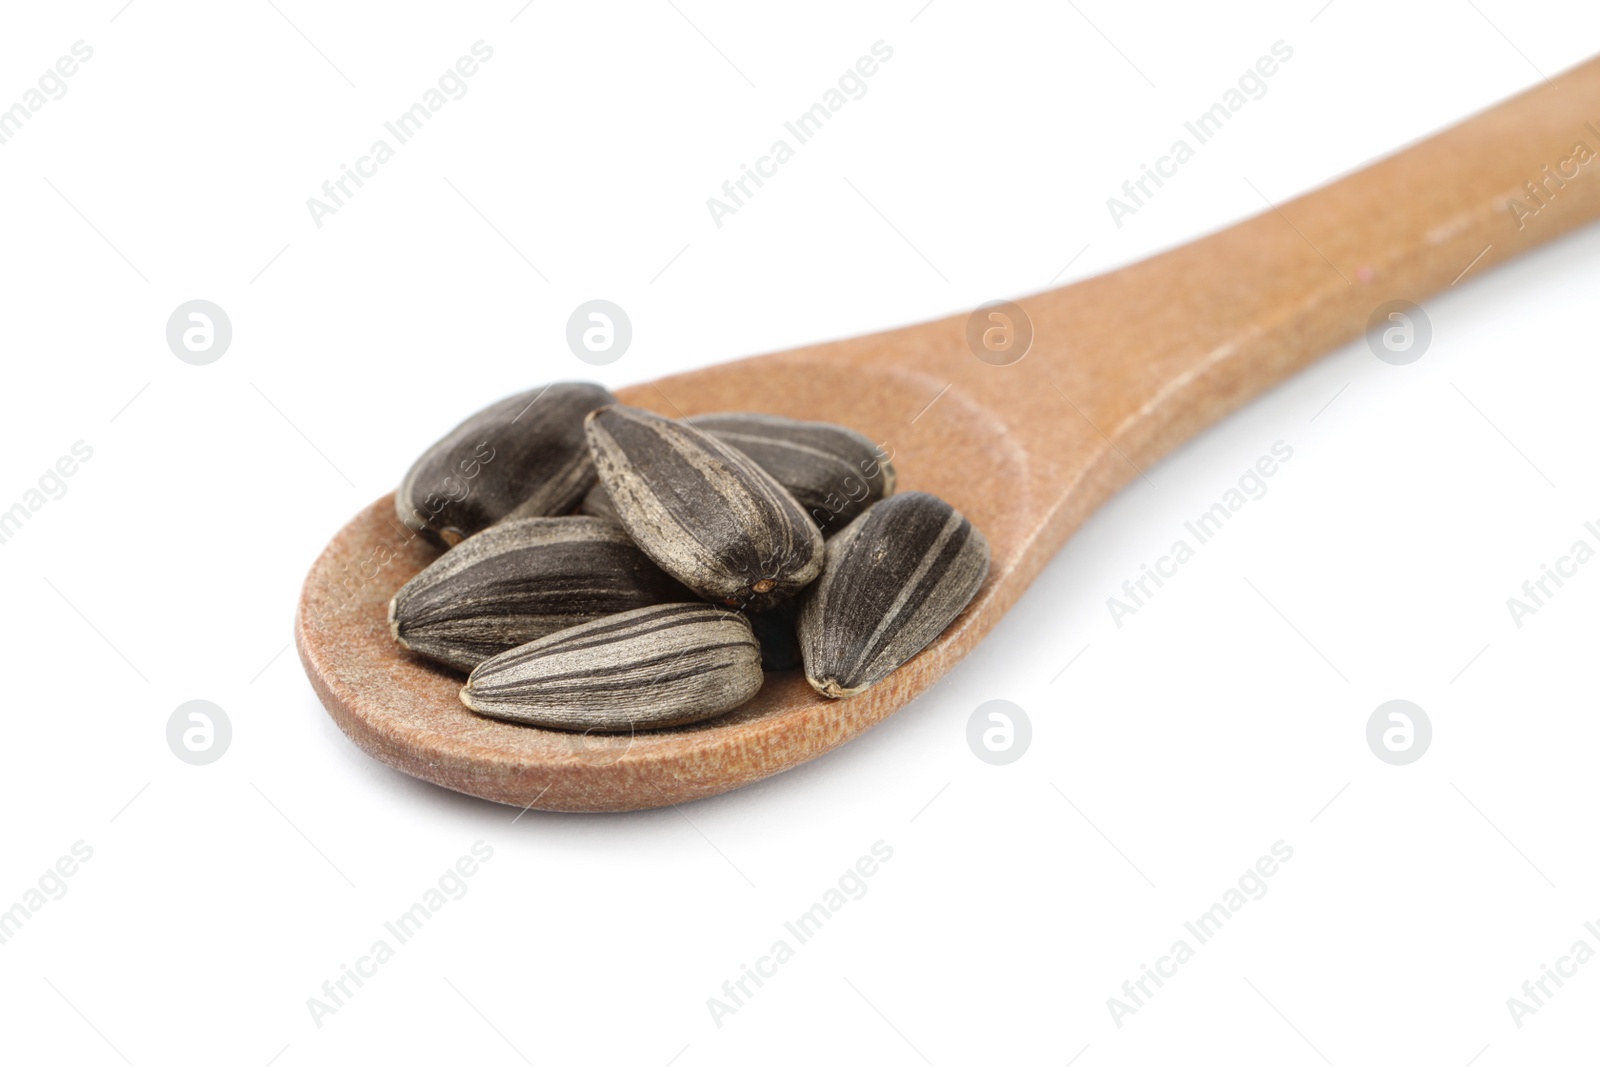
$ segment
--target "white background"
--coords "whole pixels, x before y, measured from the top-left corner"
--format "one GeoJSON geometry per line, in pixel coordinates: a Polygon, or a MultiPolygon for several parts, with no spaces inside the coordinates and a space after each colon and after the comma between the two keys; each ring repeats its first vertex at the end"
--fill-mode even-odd
{"type": "Polygon", "coordinates": [[[1433,348],[1404,368],[1349,345],[1170,457],[1094,516],[982,646],[931,693],[835,754],[743,791],[683,808],[618,816],[523,815],[412,780],[365,757],[331,724],[287,648],[298,584],[324,541],[454,421],[489,400],[549,379],[597,376],[616,386],[743,355],[923,320],[1095,274],[1250,215],[1303,191],[1580,62],[1600,41],[1593,5],[1343,0],[1212,4],[815,3],[786,7],[712,2],[323,5],[110,0],[82,5],[8,5],[0,32],[0,106],[10,106],[78,39],[95,55],[0,151],[6,365],[0,508],[11,506],[78,440],[95,454],[0,552],[7,682],[0,909],[17,902],[77,840],[94,854],[0,951],[0,1045],[8,1062],[282,1065],[344,1062],[881,1063],[1537,1063],[1591,1056],[1600,963],[1586,965],[1518,1028],[1505,1003],[1600,921],[1593,657],[1600,563],[1587,566],[1519,629],[1505,603],[1600,518],[1593,468],[1600,231],[1583,232],[1430,301],[1433,348]],[[1295,50],[1268,89],[1119,230],[1104,202],[1280,39],[1295,50]],[[1117,628],[1105,603],[1279,439],[1294,459],[1146,608],[1117,628]],[[895,55],[827,128],[719,230],[704,203],[880,39],[895,55]],[[480,38],[495,56],[320,230],[305,205],[480,38]],[[829,925],[719,1028],[707,1003],[880,839],[894,855],[829,925]],[[1294,859],[1120,1029],[1106,1005],[1280,839],[1294,859]],[[479,840],[494,850],[467,888],[319,1027],[306,1005],[479,840]],[[564,347],[567,314],[595,296],[624,306],[636,333],[626,357],[595,374],[564,347]],[[218,363],[190,367],[165,346],[167,315],[195,297],[227,309],[235,339],[218,363]],[[1432,718],[1433,746],[1410,767],[1380,763],[1363,736],[1375,706],[1410,699],[1432,718]],[[196,697],[224,707],[235,734],[221,761],[193,768],[167,750],[168,715],[196,697]],[[1005,768],[979,762],[964,737],[974,707],[1011,699],[1032,717],[1032,748],[1005,768]]]}

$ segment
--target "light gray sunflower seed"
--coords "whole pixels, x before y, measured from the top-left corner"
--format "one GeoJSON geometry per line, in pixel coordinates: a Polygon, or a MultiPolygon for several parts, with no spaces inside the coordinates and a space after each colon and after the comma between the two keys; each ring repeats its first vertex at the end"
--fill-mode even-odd
{"type": "Polygon", "coordinates": [[[420,655],[468,672],[494,655],[565,628],[635,608],[669,602],[695,602],[694,595],[655,566],[614,522],[591,517],[568,516],[514,520],[500,523],[464,541],[405,583],[388,607],[391,632],[401,645],[420,655]]]}
{"type": "Polygon", "coordinates": [[[583,431],[583,419],[591,410],[615,402],[615,397],[598,384],[578,382],[553,384],[502,400],[474,414],[429,448],[411,467],[396,493],[396,510],[402,522],[447,548],[503,519],[556,515],[570,511],[595,479],[583,431]]]}
{"type": "Polygon", "coordinates": [[[874,505],[829,542],[823,575],[803,596],[800,610],[799,637],[807,678],[817,691],[828,697],[848,697],[883,679],[937,638],[975,595],[987,574],[990,552],[985,538],[968,520],[947,503],[925,492],[897,495],[874,505]]]}
{"type": "Polygon", "coordinates": [[[821,573],[823,538],[791,494],[744,453],[689,425],[636,408],[617,405],[590,414],[586,426],[599,477],[620,521],[643,551],[662,568],[706,599],[755,611],[766,610],[791,596],[821,573]]]}
{"type": "Polygon", "coordinates": [[[615,732],[683,725],[716,716],[747,702],[761,687],[760,648],[744,615],[703,604],[669,604],[637,609],[560,631],[489,659],[474,670],[460,695],[463,704],[482,715],[514,722],[558,729],[615,732]]]}
{"type": "Polygon", "coordinates": [[[685,420],[744,452],[793,495],[827,538],[837,533],[872,504],[894,493],[896,475],[887,451],[853,429],[831,423],[799,420],[769,414],[740,412],[694,416],[685,420]]]}
{"type": "Polygon", "coordinates": [[[612,505],[602,482],[597,480],[584,497],[579,508],[580,514],[607,519],[620,524],[620,520],[615,509],[612,505]]]}

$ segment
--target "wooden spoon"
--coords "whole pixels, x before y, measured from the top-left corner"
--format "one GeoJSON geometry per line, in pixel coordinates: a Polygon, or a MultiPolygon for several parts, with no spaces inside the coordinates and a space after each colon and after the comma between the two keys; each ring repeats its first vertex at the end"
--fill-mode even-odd
{"type": "Polygon", "coordinates": [[[930,491],[953,503],[985,533],[994,551],[990,576],[974,601],[938,640],[881,684],[844,701],[822,699],[797,671],[771,676],[757,698],[732,713],[691,727],[627,736],[577,735],[493,721],[468,711],[456,698],[462,678],[408,656],[390,639],[385,611],[390,596],[436,554],[395,521],[391,496],[374,503],[337,534],[308,575],[297,614],[296,643],[313,687],[340,727],[369,754],[403,771],[454,790],[515,806],[561,811],[618,811],[682,803],[737,788],[824,754],[873,726],[923,692],[979,642],[1089,514],[1154,460],[1315,358],[1363,334],[1374,311],[1390,299],[1417,301],[1600,215],[1600,162],[1577,168],[1574,146],[1600,152],[1600,60],[1594,60],[1388,159],[1211,236],[1112,273],[1019,300],[1011,349],[982,361],[968,342],[970,317],[989,328],[987,311],[718,366],[619,391],[623,401],[677,417],[719,410],[750,410],[845,423],[892,447],[903,488],[930,491]]]}

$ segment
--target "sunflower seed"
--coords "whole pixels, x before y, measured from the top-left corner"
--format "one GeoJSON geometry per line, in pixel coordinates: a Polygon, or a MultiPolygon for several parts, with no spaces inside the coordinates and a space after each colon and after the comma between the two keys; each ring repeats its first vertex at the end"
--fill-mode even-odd
{"type": "Polygon", "coordinates": [[[641,608],[563,630],[487,660],[474,670],[460,695],[465,706],[492,718],[551,728],[613,732],[682,725],[714,717],[750,700],[762,685],[759,646],[744,615],[701,604],[672,604],[641,608]]]}
{"type": "Polygon", "coordinates": [[[643,606],[696,600],[693,594],[660,570],[634,545],[620,525],[598,518],[570,516],[514,520],[500,523],[460,543],[410,580],[392,599],[389,609],[390,631],[401,645],[422,656],[467,671],[494,655],[565,628],[643,606]]]}
{"type": "Polygon", "coordinates": [[[599,477],[620,521],[643,551],[662,568],[706,599],[754,611],[765,610],[788,598],[820,574],[824,541],[793,496],[744,454],[700,429],[635,408],[618,405],[592,413],[585,422],[599,477]]]}
{"type": "Polygon", "coordinates": [[[503,519],[556,515],[570,511],[595,479],[583,432],[584,415],[616,400],[605,388],[591,383],[556,383],[502,400],[474,414],[433,445],[413,464],[396,493],[396,510],[403,523],[446,548],[503,519]]]}
{"type": "Polygon", "coordinates": [[[854,430],[830,423],[806,421],[759,413],[719,413],[690,417],[686,421],[745,453],[792,494],[827,537],[837,533],[873,503],[892,494],[897,476],[884,448],[854,430]]]}
{"type": "Polygon", "coordinates": [[[883,679],[937,638],[975,595],[988,571],[989,547],[981,533],[949,504],[927,493],[915,492],[895,496],[876,504],[829,542],[823,576],[804,594],[800,609],[799,636],[808,682],[827,697],[848,697],[883,679]]]}
{"type": "Polygon", "coordinates": [[[579,509],[580,514],[597,517],[620,523],[616,510],[612,505],[603,485],[598,479],[584,496],[579,509]]]}

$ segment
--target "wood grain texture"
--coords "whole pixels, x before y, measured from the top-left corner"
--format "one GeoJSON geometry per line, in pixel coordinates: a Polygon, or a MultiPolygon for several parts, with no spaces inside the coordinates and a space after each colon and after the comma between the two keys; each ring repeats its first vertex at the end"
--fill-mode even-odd
{"type": "Polygon", "coordinates": [[[313,686],[344,731],[376,758],[442,786],[509,804],[565,811],[629,810],[690,801],[736,788],[821,755],[881,721],[927,689],[981,640],[1086,517],[1146,465],[1324,353],[1361,335],[1371,311],[1391,298],[1418,301],[1600,215],[1600,167],[1585,167],[1520,223],[1507,204],[1582,141],[1600,148],[1600,61],[1593,62],[1348,177],[1212,235],[1128,268],[1017,301],[1035,327],[1032,348],[1019,363],[996,367],[976,360],[965,341],[966,314],[889,332],[731,363],[619,391],[621,401],[675,417],[748,409],[842,423],[890,446],[902,489],[934,492],[965,514],[991,543],[993,565],[976,598],[941,637],[881,684],[844,701],[822,699],[795,673],[772,676],[754,700],[729,714],[688,727],[621,738],[590,738],[485,720],[459,705],[458,678],[409,657],[388,638],[387,598],[436,553],[393,520],[392,500],[377,501],[337,534],[307,578],[297,618],[297,645],[313,686]]]}

